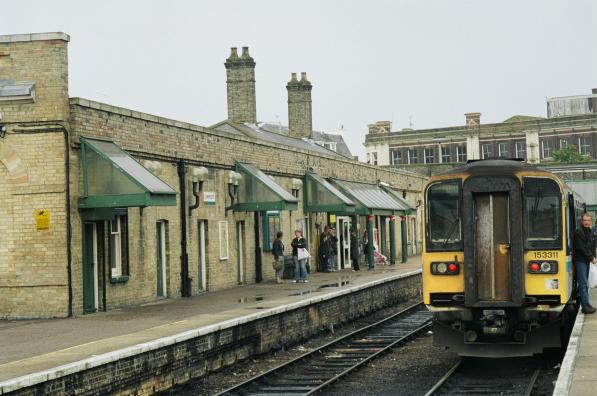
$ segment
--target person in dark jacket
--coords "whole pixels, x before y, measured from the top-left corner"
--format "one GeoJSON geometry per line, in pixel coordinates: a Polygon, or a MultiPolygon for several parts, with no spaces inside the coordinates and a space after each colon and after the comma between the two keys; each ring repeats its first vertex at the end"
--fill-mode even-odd
{"type": "Polygon", "coordinates": [[[276,235],[276,238],[273,243],[272,249],[275,262],[281,262],[281,268],[276,270],[276,283],[282,283],[282,278],[284,267],[284,245],[282,241],[283,233],[279,230],[276,235]]]}
{"type": "Polygon", "coordinates": [[[350,256],[352,264],[353,271],[360,271],[359,258],[359,244],[357,232],[354,228],[351,228],[350,233],[350,256]]]}
{"type": "Polygon", "coordinates": [[[298,229],[295,232],[295,237],[291,242],[293,258],[295,266],[295,283],[302,282],[308,282],[308,277],[306,267],[307,258],[299,259],[298,254],[299,249],[306,249],[307,245],[307,241],[302,235],[302,230],[298,229]]]}
{"type": "Polygon", "coordinates": [[[589,301],[588,284],[589,265],[596,262],[595,257],[596,253],[595,248],[595,241],[592,234],[591,225],[592,219],[588,213],[583,213],[581,220],[581,226],[574,231],[573,240],[573,259],[579,288],[582,312],[586,314],[593,314],[596,310],[591,305],[589,301]]]}
{"type": "Polygon", "coordinates": [[[329,231],[329,241],[331,253],[331,256],[328,263],[328,270],[330,270],[330,272],[333,272],[337,262],[338,250],[338,239],[336,235],[336,231],[334,228],[330,228],[329,231]]]}
{"type": "Polygon", "coordinates": [[[328,234],[328,229],[330,228],[326,225],[325,224],[323,231],[320,235],[319,244],[319,266],[318,270],[321,271],[325,271],[327,267],[326,260],[324,256],[324,241],[328,234]]]}

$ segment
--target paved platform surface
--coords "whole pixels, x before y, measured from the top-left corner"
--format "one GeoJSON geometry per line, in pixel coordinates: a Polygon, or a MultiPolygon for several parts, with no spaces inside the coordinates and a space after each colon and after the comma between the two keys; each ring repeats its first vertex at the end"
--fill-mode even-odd
{"type": "MultiPolygon", "coordinates": [[[[578,396],[597,395],[597,314],[584,315],[579,311],[565,357],[560,372],[554,395],[565,395],[578,396]]],[[[593,306],[597,306],[597,289],[590,289],[590,300],[593,306]]]]}
{"type": "Polygon", "coordinates": [[[348,292],[356,287],[399,276],[419,272],[421,265],[420,256],[409,258],[408,263],[391,266],[380,266],[375,270],[354,272],[347,270],[331,273],[313,273],[307,283],[294,283],[286,280],[284,284],[269,282],[202,294],[188,299],[171,299],[136,307],[126,308],[65,319],[9,321],[0,321],[0,382],[51,369],[143,343],[179,335],[186,332],[215,325],[233,320],[251,320],[256,312],[271,313],[272,309],[295,305],[301,303],[308,304],[344,290],[348,292]]]}

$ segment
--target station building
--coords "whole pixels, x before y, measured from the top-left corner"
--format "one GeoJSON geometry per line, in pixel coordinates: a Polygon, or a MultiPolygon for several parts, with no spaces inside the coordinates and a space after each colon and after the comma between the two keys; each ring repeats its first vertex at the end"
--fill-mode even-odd
{"type": "Polygon", "coordinates": [[[302,228],[309,242],[312,271],[316,269],[320,233],[325,225],[336,226],[340,238],[337,268],[349,268],[347,234],[349,227],[357,227],[360,236],[368,228],[376,249],[396,262],[420,250],[419,196],[425,177],[409,172],[361,163],[320,143],[335,139],[312,133],[310,84],[292,77],[287,87],[289,94],[289,133],[275,133],[257,122],[255,95],[255,63],[246,48],[239,57],[235,49],[226,61],[228,97],[228,119],[208,128],[89,100],[69,97],[67,50],[69,36],[63,33],[0,35],[0,318],[30,318],[63,317],[147,303],[273,279],[271,245],[277,231],[282,230],[288,254],[294,229],[302,228]]]}
{"type": "Polygon", "coordinates": [[[379,121],[369,125],[364,144],[367,152],[367,162],[374,165],[389,166],[415,171],[425,175],[435,174],[471,160],[491,158],[522,158],[529,164],[546,165],[553,162],[555,152],[561,149],[572,148],[592,162],[597,160],[597,89],[593,89],[591,94],[574,96],[547,98],[547,117],[515,115],[500,123],[481,123],[481,113],[466,113],[463,125],[437,128],[392,130],[391,121],[379,121]]]}

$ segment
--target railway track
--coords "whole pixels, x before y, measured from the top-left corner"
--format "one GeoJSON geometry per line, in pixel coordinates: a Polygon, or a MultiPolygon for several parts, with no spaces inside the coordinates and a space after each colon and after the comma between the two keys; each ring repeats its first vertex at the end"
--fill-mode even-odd
{"type": "Polygon", "coordinates": [[[424,330],[430,327],[432,317],[422,303],[418,303],[389,317],[341,337],[314,350],[308,352],[290,361],[218,394],[219,395],[310,395],[333,383],[351,371],[356,369],[389,349],[397,346],[408,341],[424,330]]]}
{"type": "Polygon", "coordinates": [[[452,367],[425,396],[462,395],[520,395],[529,396],[532,391],[541,369],[540,363],[535,359],[527,359],[523,358],[515,359],[476,359],[461,360],[452,367]]]}

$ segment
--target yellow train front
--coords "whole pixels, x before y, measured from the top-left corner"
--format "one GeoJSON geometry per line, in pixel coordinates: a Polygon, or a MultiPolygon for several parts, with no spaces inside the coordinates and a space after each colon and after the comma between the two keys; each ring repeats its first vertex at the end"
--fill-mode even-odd
{"type": "Polygon", "coordinates": [[[559,347],[564,329],[572,315],[575,292],[571,258],[571,236],[583,211],[584,203],[555,174],[540,170],[519,161],[495,159],[470,162],[464,166],[431,178],[424,191],[424,212],[423,289],[425,303],[434,316],[434,344],[451,348],[461,355],[493,357],[524,356],[542,352],[544,348],[559,347]]]}

